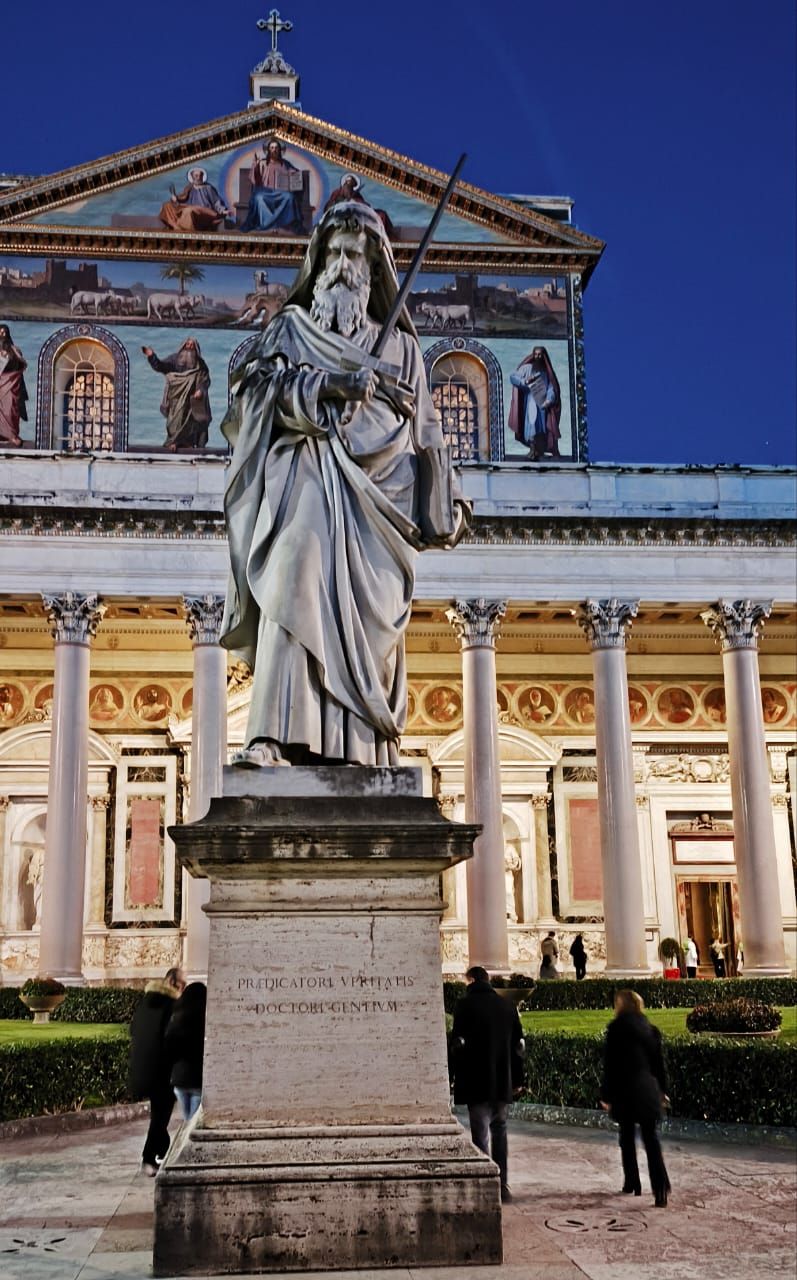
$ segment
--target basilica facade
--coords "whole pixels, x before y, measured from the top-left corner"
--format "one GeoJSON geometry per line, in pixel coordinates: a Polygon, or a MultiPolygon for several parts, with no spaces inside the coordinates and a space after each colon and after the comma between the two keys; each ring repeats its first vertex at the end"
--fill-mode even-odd
{"type": "MultiPolygon", "coordinates": [[[[712,941],[720,940],[728,972],[788,973],[797,959],[794,877],[797,693],[795,673],[794,471],[785,468],[649,466],[589,460],[582,296],[604,245],[575,226],[569,199],[497,196],[459,182],[409,298],[430,386],[473,518],[456,550],[422,555],[407,642],[409,701],[402,762],[420,769],[446,815],[483,824],[474,859],[444,876],[443,970],[461,974],[469,963],[536,972],[542,937],[555,930],[565,973],[571,939],[582,934],[592,972],[659,973],[661,939],[694,937],[707,975],[712,941]]],[[[317,218],[339,199],[368,203],[384,223],[400,273],[407,270],[447,176],[303,113],[296,101],[298,77],[275,53],[252,72],[250,106],[222,119],[43,179],[6,177],[0,186],[0,955],[4,984],[45,972],[72,982],[139,983],[182,961],[201,974],[207,958],[203,884],[180,870],[167,828],[205,812],[230,751],[243,742],[252,673],[218,646],[228,562],[222,503],[229,454],[221,430],[234,372],[285,300],[317,218]]]]}

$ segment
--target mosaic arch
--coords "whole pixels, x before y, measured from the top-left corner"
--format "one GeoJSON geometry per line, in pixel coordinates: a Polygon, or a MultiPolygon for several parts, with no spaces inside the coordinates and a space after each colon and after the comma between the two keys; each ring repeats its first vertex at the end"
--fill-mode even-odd
{"type": "Polygon", "coordinates": [[[93,346],[106,349],[112,363],[113,394],[108,431],[109,447],[114,451],[124,451],[127,447],[129,384],[129,363],[126,350],[112,332],[100,325],[86,323],[65,326],[51,335],[41,348],[38,361],[38,389],[36,419],[36,448],[47,450],[58,447],[53,439],[56,423],[57,364],[68,348],[75,345],[76,370],[80,363],[81,341],[85,349],[84,354],[89,354],[93,346]]]}
{"type": "Polygon", "coordinates": [[[445,357],[463,354],[471,356],[481,364],[487,376],[487,405],[489,436],[489,461],[502,461],[504,457],[503,384],[501,367],[493,352],[483,344],[473,339],[461,337],[443,339],[426,350],[423,356],[428,380],[431,386],[434,367],[445,357]]]}

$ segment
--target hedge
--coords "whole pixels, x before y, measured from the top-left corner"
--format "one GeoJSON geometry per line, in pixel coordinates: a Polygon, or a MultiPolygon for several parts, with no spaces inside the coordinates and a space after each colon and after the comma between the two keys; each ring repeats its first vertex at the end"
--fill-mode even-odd
{"type": "MultiPolygon", "coordinates": [[[[64,1002],[51,1016],[53,1021],[91,1023],[129,1023],[143,994],[143,990],[123,987],[69,987],[64,1002]]],[[[21,1020],[31,1019],[32,1014],[19,998],[19,988],[0,987],[0,1019],[21,1020]]]]}
{"type": "MultiPolygon", "coordinates": [[[[797,1093],[794,1088],[797,1069],[797,1046],[773,1041],[722,1041],[701,1037],[663,1041],[672,1116],[701,1121],[782,1126],[797,1126],[797,1093]]],[[[538,1033],[526,1038],[526,1086],[522,1100],[562,1107],[597,1109],[602,1071],[603,1037],[571,1033],[538,1033]]]]}
{"type": "Polygon", "coordinates": [[[36,1043],[5,1044],[0,1046],[0,1122],[23,1117],[77,1110],[87,1106],[109,1105],[129,1100],[127,1082],[130,1052],[129,1039],[79,1039],[66,1038],[36,1043]]]}
{"type": "MultiPolygon", "coordinates": [[[[642,998],[647,1008],[686,1008],[715,1001],[746,997],[781,1006],[797,1005],[797,978],[753,978],[664,980],[660,978],[625,980],[596,977],[580,981],[573,979],[539,981],[524,994],[525,1007],[531,1010],[612,1009],[617,990],[631,986],[642,998]]],[[[452,1012],[457,1000],[467,990],[463,982],[444,982],[445,1011],[452,1012]]]]}

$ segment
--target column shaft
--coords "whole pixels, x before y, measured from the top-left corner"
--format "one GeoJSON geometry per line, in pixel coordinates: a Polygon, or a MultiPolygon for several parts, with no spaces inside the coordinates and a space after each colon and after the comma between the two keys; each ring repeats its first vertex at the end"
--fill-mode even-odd
{"type": "MultiPolygon", "coordinates": [[[[194,642],[193,666],[192,734],[189,821],[196,821],[206,814],[212,797],[222,795],[222,773],[227,751],[227,710],[226,687],[227,653],[217,643],[224,599],[211,595],[197,599],[186,600],[185,605],[194,642]]],[[[209,923],[204,907],[209,898],[210,882],[205,878],[186,879],[186,935],[184,963],[189,978],[205,978],[208,967],[209,923]]]]}
{"type": "Polygon", "coordinates": [[[606,971],[609,976],[642,976],[649,973],[646,951],[642,876],[635,795],[625,648],[626,629],[637,610],[637,602],[615,600],[587,601],[576,614],[593,648],[594,685],[596,716],[596,753],[606,949],[606,971]]]}
{"type": "Polygon", "coordinates": [[[54,687],[49,772],[49,786],[43,873],[39,973],[72,983],[81,983],[87,828],[88,733],[89,727],[88,698],[90,666],[89,639],[105,611],[94,596],[81,597],[67,591],[62,597],[44,597],[55,636],[54,687]]]}
{"type": "Polygon", "coordinates": [[[533,802],[534,824],[535,828],[537,895],[537,921],[544,921],[546,924],[553,920],[552,892],[550,862],[548,823],[548,796],[534,795],[533,802]]]}
{"type": "Polygon", "coordinates": [[[482,831],[475,841],[474,855],[467,865],[469,965],[480,965],[489,970],[506,970],[508,966],[508,947],[501,784],[496,695],[495,628],[505,609],[503,603],[481,601],[459,602],[448,614],[462,642],[463,712],[465,747],[465,821],[482,824],[482,831]]]}
{"type": "Polygon", "coordinates": [[[762,714],[757,652],[753,649],[733,649],[724,652],[723,659],[734,828],[734,845],[739,889],[746,976],[765,976],[787,972],[783,934],[769,768],[762,714]]]}
{"type": "Polygon", "coordinates": [[[771,610],[771,602],[720,600],[700,616],[722,646],[734,828],[734,846],[738,880],[746,976],[769,976],[787,973],[779,888],[769,767],[762,710],[758,662],[758,635],[771,610]]]}

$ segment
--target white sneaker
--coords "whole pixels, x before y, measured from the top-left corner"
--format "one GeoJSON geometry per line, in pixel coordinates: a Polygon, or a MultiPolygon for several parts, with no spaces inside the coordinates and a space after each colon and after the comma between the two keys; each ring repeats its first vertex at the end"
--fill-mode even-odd
{"type": "Polygon", "coordinates": [[[146,1162],[142,1162],[141,1168],[141,1172],[150,1177],[156,1177],[159,1168],[156,1165],[146,1162]]]}

